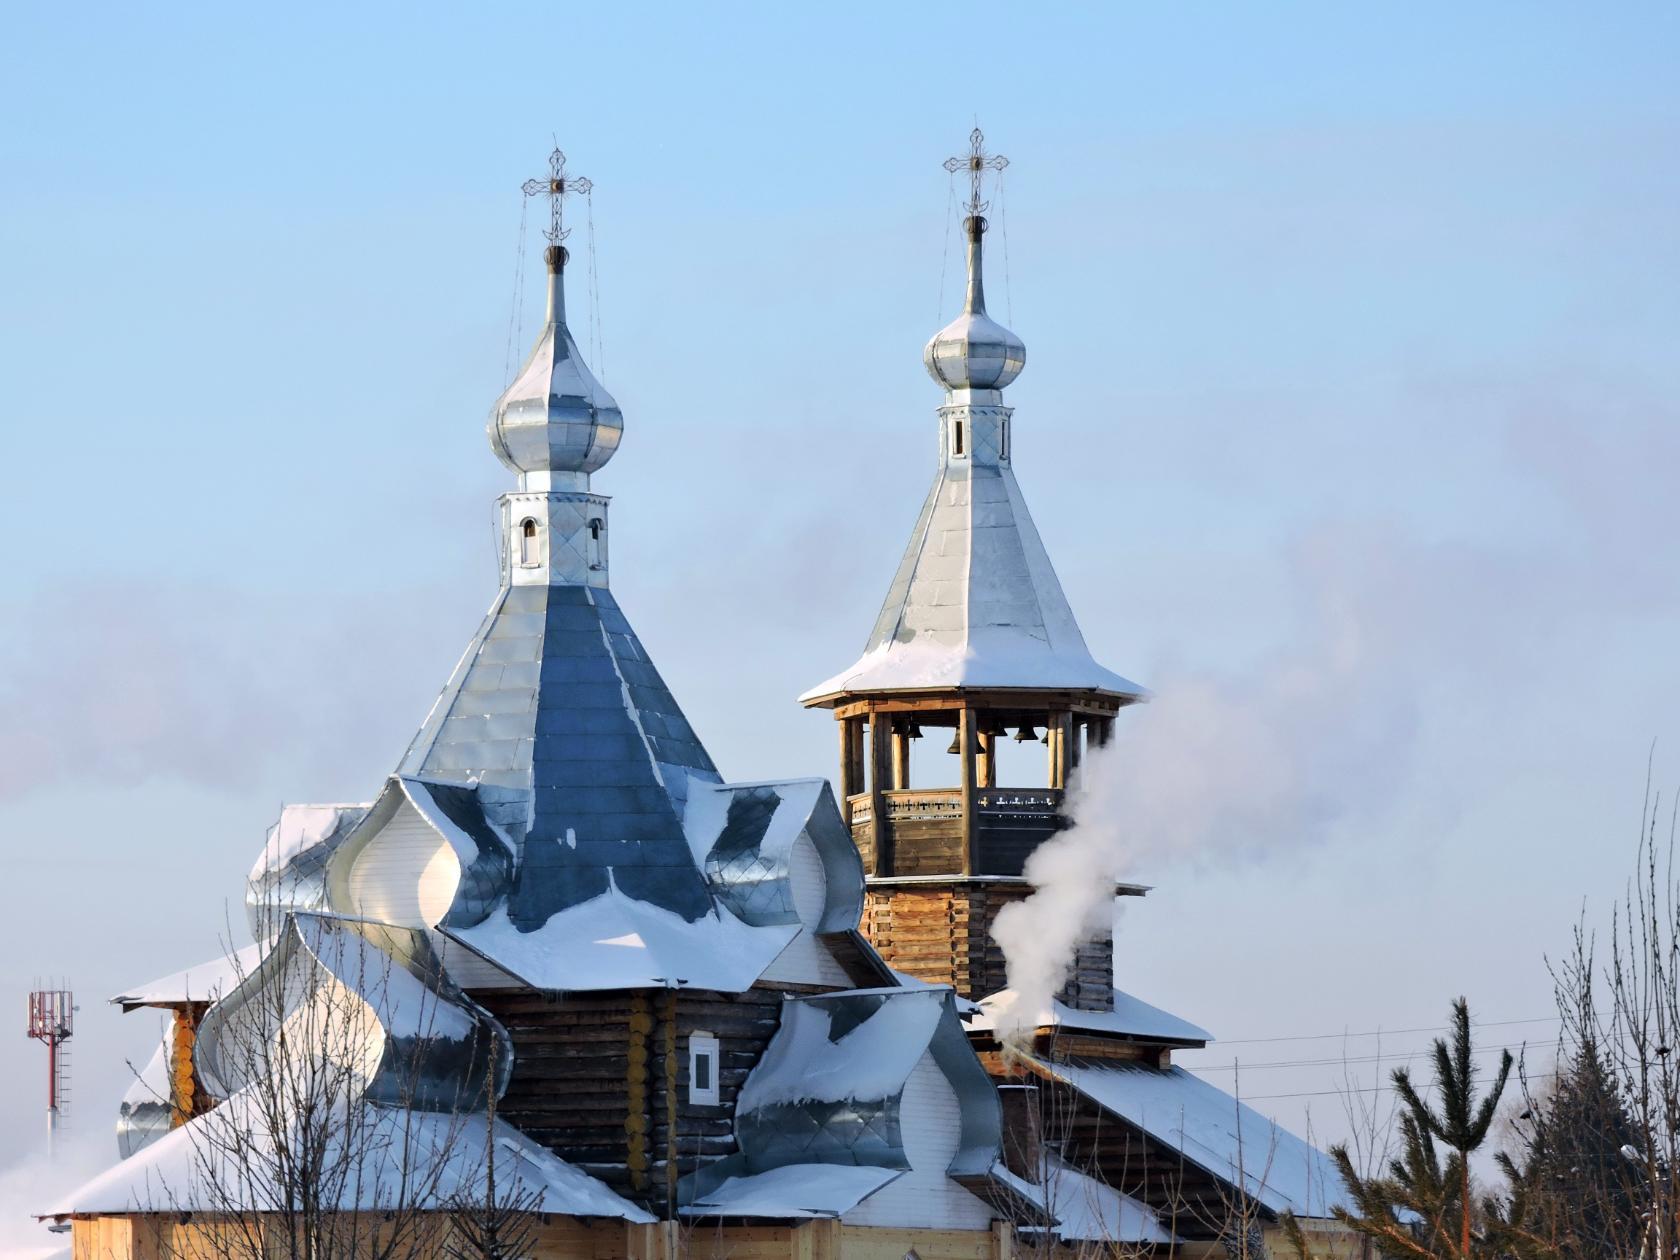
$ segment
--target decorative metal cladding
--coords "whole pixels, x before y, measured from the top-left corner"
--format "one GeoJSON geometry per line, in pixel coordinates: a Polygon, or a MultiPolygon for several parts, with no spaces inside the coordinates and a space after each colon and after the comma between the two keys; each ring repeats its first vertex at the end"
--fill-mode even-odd
{"type": "Polygon", "coordinates": [[[948,989],[863,990],[786,1000],[779,1030],[743,1088],[735,1117],[738,1152],[685,1178],[681,1197],[686,1204],[705,1197],[730,1177],[749,1176],[780,1168],[816,1165],[860,1165],[902,1170],[910,1168],[904,1137],[903,1097],[913,1071],[928,1054],[953,1088],[961,1110],[960,1146],[947,1172],[954,1176],[985,1172],[998,1157],[1001,1146],[1001,1111],[996,1092],[970,1047],[948,989]]]}
{"type": "Polygon", "coordinates": [[[766,850],[763,843],[782,798],[771,786],[739,788],[733,791],[724,828],[705,861],[705,876],[715,896],[738,918],[752,925],[792,924],[798,918],[792,894],[787,851],[766,850]]]}
{"type": "Polygon", "coordinates": [[[303,1053],[351,1057],[336,1069],[365,1074],[360,1098],[370,1103],[419,1111],[470,1112],[482,1109],[493,1063],[498,1090],[505,1089],[512,1063],[512,1043],[495,1019],[465,996],[447,976],[424,931],[311,913],[290,915],[263,962],[204,1016],[194,1047],[194,1066],[209,1092],[225,1100],[250,1083],[253,1071],[274,1070],[276,1056],[291,1053],[277,1040],[287,1020],[314,1006],[316,1023],[330,1031],[303,1053]],[[373,1047],[360,1043],[355,1027],[364,1014],[377,1021],[380,1031],[377,1062],[360,1062],[373,1047]]]}
{"type": "Polygon", "coordinates": [[[465,927],[481,922],[511,889],[514,861],[513,850],[501,830],[491,822],[481,793],[495,794],[500,805],[502,794],[473,785],[461,785],[400,776],[390,778],[379,798],[331,854],[324,874],[325,898],[321,908],[340,914],[362,916],[367,912],[350,889],[353,873],[365,852],[404,807],[410,807],[455,854],[459,875],[451,901],[438,926],[465,927]]]}
{"type": "Polygon", "coordinates": [[[751,1152],[747,1161],[748,1171],[759,1172],[778,1167],[805,1164],[857,1164],[904,1170],[910,1168],[901,1129],[901,1093],[869,1102],[850,1100],[811,1101],[763,1108],[737,1119],[737,1139],[743,1150],[751,1152]]]}
{"type": "Polygon", "coordinates": [[[754,926],[790,925],[801,921],[793,889],[792,854],[799,842],[808,840],[823,867],[823,908],[810,929],[824,933],[854,930],[861,917],[865,881],[860,857],[824,779],[691,788],[691,802],[700,802],[699,809],[691,808],[686,825],[695,832],[694,842],[705,855],[703,867],[712,896],[739,920],[754,926]],[[703,800],[704,792],[725,798],[720,823],[717,805],[703,800]],[[711,831],[694,816],[698,813],[712,818],[711,831]]]}
{"type": "Polygon", "coordinates": [[[501,578],[504,585],[573,585],[603,588],[609,586],[608,498],[584,492],[511,492],[498,499],[497,512],[503,541],[501,578]]]}
{"type": "Polygon", "coordinates": [[[451,826],[472,841],[473,852],[462,861],[460,881],[453,901],[440,926],[462,929],[481,922],[510,892],[513,874],[513,855],[502,835],[488,822],[478,788],[414,781],[404,781],[405,792],[430,822],[446,824],[438,829],[448,838],[451,826]]]}
{"type": "Polygon", "coordinates": [[[332,856],[368,814],[367,805],[307,805],[283,807],[281,818],[269,831],[264,851],[248,878],[245,900],[247,916],[254,938],[266,939],[290,911],[325,911],[329,906],[325,875],[332,856]]]}
{"type": "MultiPolygon", "coordinates": [[[[819,780],[817,798],[805,820],[802,833],[811,840],[824,867],[827,893],[826,904],[816,930],[825,933],[849,933],[856,943],[863,940],[858,928],[863,914],[866,881],[861,856],[853,840],[851,831],[841,816],[830,786],[826,780],[819,780]]],[[[863,953],[875,958],[873,946],[865,945],[863,953]]]]}
{"type": "Polygon", "coordinates": [[[174,1124],[175,1110],[171,1103],[172,1089],[170,1062],[173,1045],[173,1027],[166,1023],[159,1047],[125,1092],[120,1103],[116,1131],[120,1157],[127,1160],[166,1134],[174,1124]]]}

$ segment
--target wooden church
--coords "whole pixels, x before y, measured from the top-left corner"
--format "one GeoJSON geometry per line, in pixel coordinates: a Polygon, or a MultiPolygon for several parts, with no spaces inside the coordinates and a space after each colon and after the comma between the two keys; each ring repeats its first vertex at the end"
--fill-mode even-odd
{"type": "Polygon", "coordinates": [[[1094,662],[1033,524],[1013,471],[1013,414],[1002,393],[1024,368],[1024,344],[985,312],[981,175],[998,167],[976,133],[952,167],[971,176],[964,311],[927,344],[925,364],[945,395],[937,411],[938,471],[862,658],[800,698],[838,720],[839,779],[725,783],[611,593],[609,502],[591,483],[620,447],[624,416],[582,359],[565,317],[563,199],[586,187],[557,150],[536,190],[550,196],[547,317],[528,361],[491,410],[489,444],[517,480],[498,501],[501,587],[431,712],[370,803],[288,806],[270,833],[245,890],[253,944],[116,996],[124,1008],[168,1011],[163,1042],[123,1103],[116,1164],[44,1212],[70,1226],[75,1260],[293,1254],[300,1229],[342,1256],[502,1254],[625,1260],[671,1256],[990,1260],[1017,1252],[1218,1254],[1252,1260],[1288,1250],[1278,1224],[1297,1218],[1315,1255],[1345,1254],[1351,1244],[1330,1217],[1345,1195],[1328,1158],[1171,1062],[1210,1034],[1115,989],[1109,935],[1087,941],[1045,1010],[1018,1012],[992,926],[999,909],[1031,895],[1025,860],[1066,825],[1067,788],[1144,689],[1094,662]],[[910,773],[916,740],[956,757],[956,787],[916,786],[910,773]],[[1040,783],[999,781],[1004,741],[1043,752],[1040,783]],[[475,1221],[524,1229],[518,1250],[470,1249],[475,1221]]]}

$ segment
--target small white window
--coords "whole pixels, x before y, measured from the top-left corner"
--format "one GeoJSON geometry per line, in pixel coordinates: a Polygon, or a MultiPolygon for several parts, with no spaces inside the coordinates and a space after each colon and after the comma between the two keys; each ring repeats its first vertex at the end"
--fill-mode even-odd
{"type": "Polygon", "coordinates": [[[953,425],[953,455],[958,456],[964,455],[964,425],[962,420],[954,420],[953,425]]]}
{"type": "Polygon", "coordinates": [[[525,518],[521,523],[519,529],[519,564],[523,567],[537,567],[540,563],[540,552],[537,523],[534,518],[525,518]]]}
{"type": "Polygon", "coordinates": [[[591,518],[588,523],[588,531],[589,539],[587,548],[589,569],[599,571],[602,567],[600,542],[605,522],[600,518],[591,518]]]}
{"type": "Polygon", "coordinates": [[[718,1105],[720,1101],[718,1078],[720,1055],[720,1044],[718,1038],[709,1032],[695,1031],[689,1036],[689,1102],[700,1105],[718,1105]]]}
{"type": "Polygon", "coordinates": [[[1010,457],[1010,421],[1007,417],[1001,421],[1000,432],[1000,458],[1006,462],[1010,457]]]}

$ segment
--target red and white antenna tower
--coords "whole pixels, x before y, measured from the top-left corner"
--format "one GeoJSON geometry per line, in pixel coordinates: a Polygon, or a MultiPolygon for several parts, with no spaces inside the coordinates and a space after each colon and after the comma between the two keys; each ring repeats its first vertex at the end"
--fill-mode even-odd
{"type": "Polygon", "coordinates": [[[48,1098],[47,1117],[49,1158],[52,1153],[55,1139],[67,1115],[69,1099],[69,1057],[67,1044],[73,1034],[74,1002],[69,988],[34,990],[29,996],[29,1019],[27,1035],[44,1043],[48,1050],[48,1098]]]}

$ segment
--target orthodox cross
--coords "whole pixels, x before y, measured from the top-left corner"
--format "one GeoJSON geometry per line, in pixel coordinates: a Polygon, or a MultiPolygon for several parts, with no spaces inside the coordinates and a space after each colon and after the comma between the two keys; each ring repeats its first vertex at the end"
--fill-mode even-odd
{"type": "Polygon", "coordinates": [[[550,198],[551,227],[544,232],[551,245],[558,246],[570,231],[562,228],[562,203],[565,196],[572,193],[587,194],[592,191],[592,182],[584,177],[568,174],[565,169],[566,156],[557,146],[551,153],[549,161],[549,176],[545,179],[531,179],[522,184],[522,192],[528,197],[545,194],[550,198]]]}
{"type": "Polygon", "coordinates": [[[984,149],[984,135],[977,126],[971,133],[969,154],[950,157],[943,163],[944,169],[953,174],[961,170],[969,171],[971,186],[971,195],[967,207],[970,215],[979,216],[989,205],[981,199],[983,171],[990,170],[1001,172],[1008,164],[1008,159],[1000,155],[988,155],[984,149]]]}

